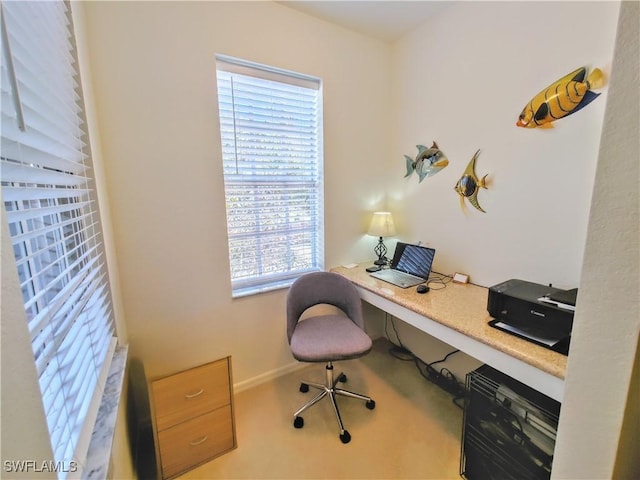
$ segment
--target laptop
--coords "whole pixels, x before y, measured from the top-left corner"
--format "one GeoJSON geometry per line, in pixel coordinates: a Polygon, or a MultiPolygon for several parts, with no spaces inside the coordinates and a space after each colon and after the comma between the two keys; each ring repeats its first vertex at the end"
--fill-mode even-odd
{"type": "Polygon", "coordinates": [[[401,288],[408,288],[426,282],[429,276],[435,254],[435,250],[428,247],[398,242],[395,250],[393,259],[390,268],[371,273],[371,276],[395,285],[401,288]]]}

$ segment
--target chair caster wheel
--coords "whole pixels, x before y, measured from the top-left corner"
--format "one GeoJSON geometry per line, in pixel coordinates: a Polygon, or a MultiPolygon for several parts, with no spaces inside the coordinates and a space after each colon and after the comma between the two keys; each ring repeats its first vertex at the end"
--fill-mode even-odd
{"type": "Polygon", "coordinates": [[[309,386],[307,384],[303,383],[301,383],[299,389],[299,391],[303,393],[307,393],[309,390],[309,386]]]}
{"type": "Polygon", "coordinates": [[[347,382],[347,378],[345,374],[343,372],[338,378],[338,382],[345,383],[347,382]]]}
{"type": "Polygon", "coordinates": [[[349,443],[351,439],[351,437],[348,431],[345,430],[340,436],[340,440],[341,440],[343,444],[349,443]]]}
{"type": "Polygon", "coordinates": [[[304,421],[303,417],[299,417],[299,416],[294,418],[293,426],[298,429],[303,427],[304,423],[304,421]]]}
{"type": "Polygon", "coordinates": [[[375,401],[373,400],[371,400],[366,402],[366,407],[371,410],[373,410],[375,407],[375,401]]]}

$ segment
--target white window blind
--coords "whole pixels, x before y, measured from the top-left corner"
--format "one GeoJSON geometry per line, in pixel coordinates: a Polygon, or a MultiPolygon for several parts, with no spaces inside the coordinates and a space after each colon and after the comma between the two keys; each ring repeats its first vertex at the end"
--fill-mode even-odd
{"type": "Polygon", "coordinates": [[[84,460],[103,386],[103,377],[115,346],[110,291],[103,250],[100,222],[88,147],[83,101],[77,69],[73,27],[68,3],[58,0],[44,2],[2,1],[1,136],[0,162],[3,199],[18,272],[43,402],[59,477],[80,469],[84,460]]]}
{"type": "Polygon", "coordinates": [[[224,57],[217,56],[217,81],[231,276],[233,296],[238,296],[286,286],[302,274],[323,269],[322,101],[319,79],[224,57]]]}

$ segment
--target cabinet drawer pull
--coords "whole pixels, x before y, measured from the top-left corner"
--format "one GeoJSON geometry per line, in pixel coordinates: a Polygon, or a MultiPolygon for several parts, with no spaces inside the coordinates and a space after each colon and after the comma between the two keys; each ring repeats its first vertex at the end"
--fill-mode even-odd
{"type": "Polygon", "coordinates": [[[193,446],[197,446],[205,442],[208,438],[207,434],[200,439],[199,440],[190,442],[190,445],[193,446]]]}
{"type": "Polygon", "coordinates": [[[190,399],[194,398],[200,395],[204,392],[204,389],[202,387],[198,392],[191,394],[187,394],[186,393],[185,398],[190,399]]]}

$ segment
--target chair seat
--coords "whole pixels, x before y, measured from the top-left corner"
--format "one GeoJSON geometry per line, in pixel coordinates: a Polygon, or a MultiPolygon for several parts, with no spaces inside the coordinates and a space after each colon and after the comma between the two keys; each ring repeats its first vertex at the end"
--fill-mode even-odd
{"type": "Polygon", "coordinates": [[[343,315],[319,315],[299,322],[291,338],[290,345],[293,356],[299,361],[310,362],[325,362],[357,358],[369,352],[372,347],[372,342],[369,336],[362,330],[349,318],[343,315]]]}

